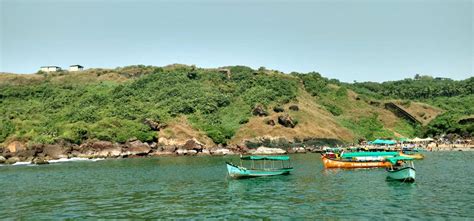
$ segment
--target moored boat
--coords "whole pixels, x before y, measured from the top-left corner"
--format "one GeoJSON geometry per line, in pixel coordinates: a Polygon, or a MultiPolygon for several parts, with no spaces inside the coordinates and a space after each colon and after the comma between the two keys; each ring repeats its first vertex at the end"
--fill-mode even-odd
{"type": "Polygon", "coordinates": [[[228,173],[230,177],[235,178],[246,178],[267,176],[286,175],[290,173],[293,169],[289,161],[290,160],[289,156],[248,156],[244,157],[240,157],[241,161],[240,166],[234,164],[230,162],[226,162],[228,173]],[[242,161],[242,160],[251,161],[250,168],[244,167],[242,161]]]}
{"type": "Polygon", "coordinates": [[[340,157],[340,158],[345,159],[350,159],[354,161],[384,161],[388,157],[392,157],[397,156],[400,154],[397,152],[343,152],[340,157]]]}
{"type": "Polygon", "coordinates": [[[405,182],[414,182],[416,177],[416,171],[414,167],[413,160],[415,159],[411,158],[402,156],[397,156],[399,157],[388,158],[386,161],[390,163],[390,167],[386,169],[388,173],[387,176],[387,180],[395,180],[405,182]]]}

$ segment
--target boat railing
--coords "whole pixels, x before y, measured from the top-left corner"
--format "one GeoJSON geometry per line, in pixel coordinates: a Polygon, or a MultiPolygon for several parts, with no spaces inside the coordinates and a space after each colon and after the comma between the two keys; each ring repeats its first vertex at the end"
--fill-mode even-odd
{"type": "MultiPolygon", "coordinates": [[[[248,160],[251,162],[249,167],[247,168],[254,170],[268,170],[287,169],[292,168],[291,161],[290,159],[286,160],[265,160],[267,159],[260,160],[256,160],[250,159],[252,160],[248,160]],[[261,163],[256,163],[256,161],[258,161],[261,163]]],[[[240,167],[244,167],[245,168],[242,158],[240,160],[240,167]]]]}

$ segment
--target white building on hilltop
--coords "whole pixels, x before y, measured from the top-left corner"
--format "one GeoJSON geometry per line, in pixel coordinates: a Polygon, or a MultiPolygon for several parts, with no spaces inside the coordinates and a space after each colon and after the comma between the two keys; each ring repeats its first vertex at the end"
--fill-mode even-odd
{"type": "Polygon", "coordinates": [[[82,71],[84,67],[80,65],[72,65],[69,67],[69,71],[72,72],[78,71],[82,71]]]}
{"type": "Polygon", "coordinates": [[[53,72],[60,71],[61,69],[61,67],[55,66],[42,66],[41,68],[40,66],[40,70],[44,72],[53,72]]]}

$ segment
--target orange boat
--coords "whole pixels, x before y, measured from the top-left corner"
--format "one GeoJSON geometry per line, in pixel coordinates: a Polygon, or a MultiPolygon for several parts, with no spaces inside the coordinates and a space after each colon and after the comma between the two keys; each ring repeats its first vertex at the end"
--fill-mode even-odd
{"type": "Polygon", "coordinates": [[[351,161],[335,159],[330,159],[323,156],[322,157],[323,163],[325,168],[368,168],[385,167],[389,167],[391,166],[390,162],[386,161],[351,161]]]}

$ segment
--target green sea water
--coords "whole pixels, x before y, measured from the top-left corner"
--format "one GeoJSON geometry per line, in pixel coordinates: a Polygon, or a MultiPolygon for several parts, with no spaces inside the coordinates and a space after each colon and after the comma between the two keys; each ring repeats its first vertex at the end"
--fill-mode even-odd
{"type": "Polygon", "coordinates": [[[417,179],[415,183],[387,182],[385,169],[360,169],[354,170],[324,169],[318,154],[308,154],[290,155],[295,169],[292,175],[240,180],[233,180],[227,177],[225,161],[237,160],[238,156],[208,157],[170,157],[135,159],[115,159],[92,162],[69,162],[38,166],[0,166],[0,217],[28,219],[109,218],[286,218],[329,219],[441,219],[451,218],[474,219],[474,153],[469,152],[426,153],[426,160],[416,161],[417,179]]]}

